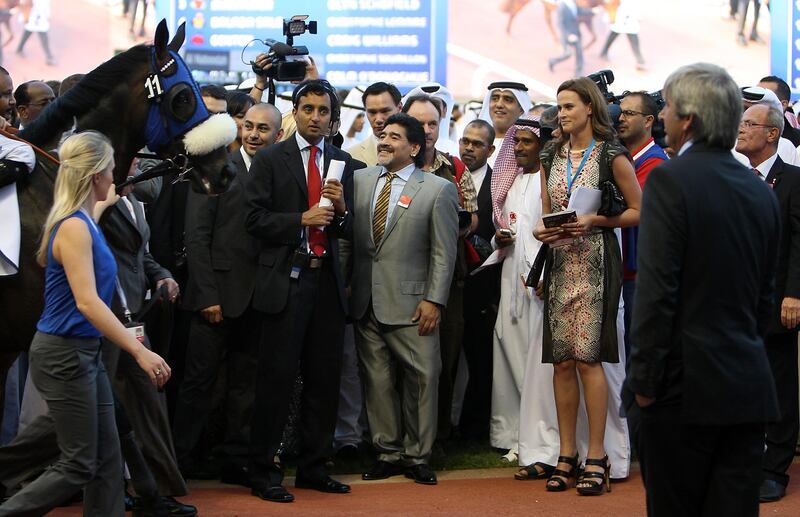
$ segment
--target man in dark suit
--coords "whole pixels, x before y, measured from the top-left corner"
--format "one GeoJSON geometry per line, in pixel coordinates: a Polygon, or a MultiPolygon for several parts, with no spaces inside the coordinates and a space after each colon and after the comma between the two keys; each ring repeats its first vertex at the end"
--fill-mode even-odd
{"type": "Polygon", "coordinates": [[[185,375],[180,390],[174,421],[174,436],[179,464],[189,474],[202,471],[192,454],[200,439],[210,414],[214,387],[222,365],[227,364],[225,411],[226,430],[223,446],[222,481],[246,485],[250,437],[250,421],[254,399],[260,323],[252,306],[255,276],[258,268],[259,242],[246,229],[246,197],[251,160],[259,150],[275,143],[282,136],[280,111],[271,104],[256,104],[245,113],[242,130],[242,147],[230,154],[238,173],[226,193],[214,198],[189,191],[188,203],[195,216],[186,221],[186,244],[189,273],[183,307],[196,312],[190,326],[185,375]]]}
{"type": "Polygon", "coordinates": [[[283,469],[274,459],[280,446],[296,375],[300,370],[304,381],[298,428],[301,444],[295,486],[334,493],[348,493],[351,487],[329,478],[325,469],[325,459],[330,455],[336,419],[346,308],[344,282],[340,268],[337,237],[345,232],[351,220],[353,161],[348,154],[326,143],[324,137],[340,115],[335,90],[324,80],[308,80],[299,84],[292,94],[293,116],[298,129],[292,137],[257,153],[253,160],[251,186],[247,193],[247,230],[259,240],[260,249],[253,304],[263,321],[255,404],[251,426],[251,447],[250,476],[253,494],[270,501],[289,502],[295,498],[282,485],[283,469]],[[343,180],[325,179],[333,160],[344,162],[343,180]]]}
{"type": "Polygon", "coordinates": [[[745,111],[740,127],[736,150],[748,158],[755,173],[773,188],[778,200],[782,224],[776,278],[774,308],[765,341],[766,350],[775,383],[780,415],[777,420],[768,424],[766,430],[766,447],[763,463],[763,479],[760,490],[760,501],[765,502],[777,501],[783,497],[789,480],[787,470],[793,461],[800,423],[798,412],[798,339],[797,326],[800,321],[800,168],[785,164],[778,155],[777,147],[785,117],[780,110],[764,105],[755,105],[745,111]]]}
{"type": "Polygon", "coordinates": [[[649,177],[642,205],[638,262],[638,287],[634,302],[632,350],[626,384],[643,410],[638,445],[646,492],[649,516],[757,515],[765,423],[776,416],[775,391],[763,339],[772,315],[775,259],[778,255],[779,222],[778,203],[767,185],[735,160],[729,151],[735,145],[740,114],[734,109],[741,92],[724,69],[707,63],[681,67],[668,78],[664,90],[666,104],[662,114],[669,144],[679,154],[655,169],[649,177]]]}
{"type": "MultiPolygon", "coordinates": [[[[469,377],[459,424],[462,437],[482,439],[488,437],[489,422],[491,409],[493,334],[500,294],[499,287],[501,268],[496,264],[466,278],[464,289],[464,353],[468,365],[469,377]]],[[[495,130],[491,124],[478,118],[467,125],[459,142],[459,152],[462,160],[472,176],[478,195],[478,225],[470,241],[479,238],[489,244],[495,233],[495,228],[492,218],[492,204],[491,189],[492,169],[486,161],[495,153],[495,130]]]]}

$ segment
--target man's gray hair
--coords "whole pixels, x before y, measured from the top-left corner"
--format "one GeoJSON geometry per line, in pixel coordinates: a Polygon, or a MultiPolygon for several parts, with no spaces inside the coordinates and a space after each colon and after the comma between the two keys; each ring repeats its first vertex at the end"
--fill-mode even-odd
{"type": "Polygon", "coordinates": [[[697,63],[681,67],[667,78],[664,88],[664,94],[679,116],[695,115],[692,127],[692,139],[696,142],[703,142],[712,147],[732,149],[737,141],[738,129],[742,113],[741,92],[735,82],[724,69],[716,65],[705,63],[697,63]]]}
{"type": "Polygon", "coordinates": [[[775,107],[770,106],[767,115],[767,124],[775,127],[779,130],[779,135],[783,133],[784,125],[784,117],[783,110],[776,109],[775,107]]]}

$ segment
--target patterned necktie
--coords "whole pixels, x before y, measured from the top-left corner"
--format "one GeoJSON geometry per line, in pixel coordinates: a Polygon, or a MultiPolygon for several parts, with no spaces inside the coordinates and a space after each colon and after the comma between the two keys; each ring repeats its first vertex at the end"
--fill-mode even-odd
{"type": "MultiPolygon", "coordinates": [[[[319,169],[317,165],[316,158],[319,148],[315,146],[310,146],[310,157],[308,163],[308,177],[307,181],[308,197],[308,203],[309,209],[319,203],[321,195],[321,179],[319,169]]],[[[316,227],[308,227],[308,241],[309,247],[312,253],[319,257],[323,256],[326,250],[327,240],[326,236],[320,228],[316,227]]]]}
{"type": "Polygon", "coordinates": [[[385,175],[385,182],[378,196],[374,209],[373,222],[372,226],[373,230],[373,236],[376,247],[380,244],[385,230],[389,201],[394,173],[388,172],[385,175]]]}

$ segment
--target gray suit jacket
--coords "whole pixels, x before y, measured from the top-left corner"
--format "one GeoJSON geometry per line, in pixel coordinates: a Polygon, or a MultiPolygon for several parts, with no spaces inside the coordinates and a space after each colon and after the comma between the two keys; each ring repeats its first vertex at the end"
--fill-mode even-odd
{"type": "Polygon", "coordinates": [[[359,143],[347,149],[346,152],[351,155],[354,159],[364,162],[367,167],[373,167],[378,163],[377,152],[377,142],[373,135],[371,135],[359,143]]]}
{"type": "Polygon", "coordinates": [[[366,315],[371,301],[374,312],[379,322],[389,325],[412,325],[411,319],[420,301],[424,299],[445,306],[448,299],[455,261],[458,235],[458,195],[454,184],[431,174],[427,174],[418,168],[414,170],[401,194],[411,199],[408,208],[397,205],[388,223],[381,243],[376,249],[372,233],[372,207],[375,190],[382,167],[371,167],[355,172],[354,177],[354,200],[352,293],[350,301],[351,315],[356,321],[366,315]]]}
{"type": "MultiPolygon", "coordinates": [[[[135,223],[127,207],[121,199],[113,206],[109,207],[100,218],[99,224],[103,231],[104,236],[116,259],[120,284],[126,296],[129,310],[135,315],[142,308],[146,291],[150,288],[154,288],[157,281],[172,276],[168,270],[158,264],[146,248],[150,237],[150,230],[141,204],[132,194],[127,197],[132,203],[136,217],[135,223]]],[[[114,305],[115,313],[122,314],[118,303],[117,296],[115,296],[114,305]]]]}

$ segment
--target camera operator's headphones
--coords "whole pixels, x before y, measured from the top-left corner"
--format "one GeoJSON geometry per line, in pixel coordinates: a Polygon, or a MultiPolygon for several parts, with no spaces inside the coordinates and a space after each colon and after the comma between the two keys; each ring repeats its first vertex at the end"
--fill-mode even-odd
{"type": "Polygon", "coordinates": [[[298,103],[300,98],[308,94],[310,90],[321,87],[329,97],[331,104],[331,118],[328,136],[332,137],[338,133],[340,127],[341,109],[339,99],[335,89],[327,80],[321,79],[316,79],[303,82],[295,88],[292,94],[291,100],[293,108],[297,108],[298,103]]]}

